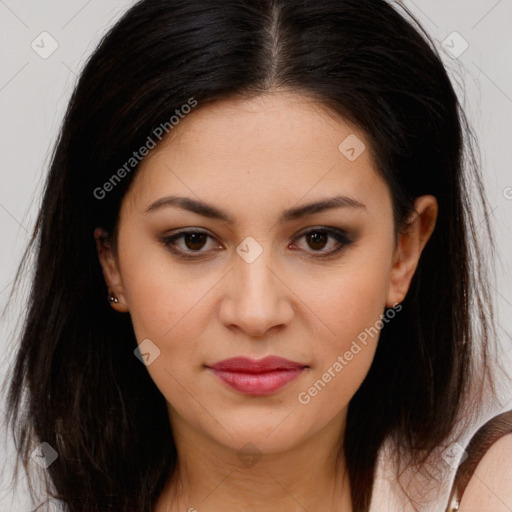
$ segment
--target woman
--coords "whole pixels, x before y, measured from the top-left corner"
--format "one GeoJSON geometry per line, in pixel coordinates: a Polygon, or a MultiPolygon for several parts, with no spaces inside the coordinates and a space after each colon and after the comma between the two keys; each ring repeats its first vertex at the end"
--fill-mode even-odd
{"type": "MultiPolygon", "coordinates": [[[[186,1],[142,0],[130,9],[102,41],[84,69],[71,100],[53,159],[34,236],[38,254],[28,315],[10,386],[9,405],[21,459],[26,467],[32,457],[45,471],[49,492],[71,511],[117,511],[320,510],[358,512],[396,510],[393,499],[412,510],[443,510],[448,504],[448,450],[494,396],[495,388],[487,358],[493,338],[492,311],[469,204],[465,136],[471,134],[445,70],[429,42],[395,8],[381,0],[288,0],[186,1]],[[379,495],[379,477],[391,466],[397,488],[394,497],[379,495]],[[471,313],[481,320],[478,330],[470,321],[471,313]]],[[[503,467],[493,487],[504,503],[511,498],[503,467]]],[[[468,160],[483,208],[487,211],[479,174],[468,160]]],[[[501,453],[512,453],[511,435],[498,440],[501,453]]]]}

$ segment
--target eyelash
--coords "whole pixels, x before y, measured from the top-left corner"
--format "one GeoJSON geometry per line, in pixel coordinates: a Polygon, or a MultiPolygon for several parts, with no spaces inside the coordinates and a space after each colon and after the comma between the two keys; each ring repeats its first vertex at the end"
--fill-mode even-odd
{"type": "MultiPolygon", "coordinates": [[[[315,258],[326,258],[331,257],[354,242],[347,236],[345,232],[341,230],[322,227],[324,228],[313,228],[297,236],[294,240],[299,239],[308,235],[321,233],[335,239],[341,245],[337,248],[329,252],[313,251],[315,258]]],[[[209,254],[202,251],[186,251],[175,248],[175,241],[187,235],[196,234],[205,235],[209,238],[213,238],[211,235],[204,231],[198,230],[189,230],[187,231],[182,231],[173,235],[163,238],[162,242],[171,252],[179,257],[186,259],[197,259],[204,254],[209,254]],[[190,256],[195,253],[199,254],[201,256],[190,256]]]]}

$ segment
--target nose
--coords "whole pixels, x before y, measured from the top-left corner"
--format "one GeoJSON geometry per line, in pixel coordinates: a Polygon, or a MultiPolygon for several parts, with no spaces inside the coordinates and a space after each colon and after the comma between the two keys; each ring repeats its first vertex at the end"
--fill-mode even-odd
{"type": "Polygon", "coordinates": [[[264,251],[255,261],[249,262],[234,254],[234,261],[219,311],[220,320],[227,328],[240,330],[248,336],[256,338],[266,337],[276,333],[290,323],[293,316],[292,291],[288,288],[273,259],[268,255],[271,251],[264,251]]]}

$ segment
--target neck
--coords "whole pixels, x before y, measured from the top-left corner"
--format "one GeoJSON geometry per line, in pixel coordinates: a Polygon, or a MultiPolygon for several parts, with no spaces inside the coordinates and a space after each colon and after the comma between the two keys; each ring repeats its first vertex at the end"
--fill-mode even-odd
{"type": "Polygon", "coordinates": [[[196,431],[185,429],[179,420],[172,422],[179,463],[158,501],[155,512],[216,512],[223,509],[232,512],[251,512],[264,510],[268,512],[292,512],[308,510],[324,510],[328,512],[351,512],[350,486],[343,455],[339,456],[345,417],[340,416],[323,429],[288,451],[273,453],[262,453],[253,445],[248,445],[245,450],[234,450],[203,437],[196,431]]]}

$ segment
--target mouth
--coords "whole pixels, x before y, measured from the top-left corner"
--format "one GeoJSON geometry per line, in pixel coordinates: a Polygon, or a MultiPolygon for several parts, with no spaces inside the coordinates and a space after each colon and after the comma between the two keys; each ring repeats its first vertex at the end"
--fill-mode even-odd
{"type": "Polygon", "coordinates": [[[252,395],[267,395],[275,392],[294,380],[309,366],[304,364],[273,356],[270,356],[260,360],[254,360],[243,357],[238,357],[224,360],[207,367],[217,377],[225,384],[231,388],[242,393],[252,395]]]}

